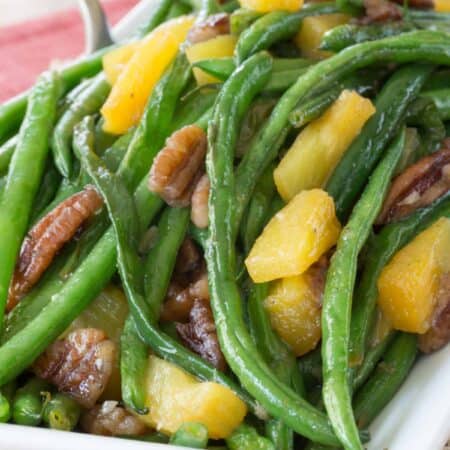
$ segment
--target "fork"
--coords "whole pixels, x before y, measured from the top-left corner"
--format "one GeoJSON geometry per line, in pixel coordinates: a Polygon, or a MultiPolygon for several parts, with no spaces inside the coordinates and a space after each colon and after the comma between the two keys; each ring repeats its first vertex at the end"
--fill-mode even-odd
{"type": "Polygon", "coordinates": [[[99,49],[109,45],[113,43],[110,28],[107,21],[106,16],[102,7],[98,0],[78,0],[79,6],[84,23],[85,45],[85,51],[87,54],[92,53],[99,49]]]}

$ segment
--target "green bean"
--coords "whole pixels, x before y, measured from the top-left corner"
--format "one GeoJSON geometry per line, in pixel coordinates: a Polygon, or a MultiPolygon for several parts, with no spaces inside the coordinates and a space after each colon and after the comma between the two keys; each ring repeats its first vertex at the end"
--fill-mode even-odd
{"type": "Polygon", "coordinates": [[[199,90],[193,95],[188,95],[186,99],[179,102],[176,113],[172,121],[171,131],[173,132],[178,130],[185,125],[194,123],[208,110],[212,107],[218,94],[218,90],[208,89],[203,90],[199,90]]]}
{"type": "Polygon", "coordinates": [[[112,147],[119,137],[118,135],[114,135],[107,132],[103,129],[105,121],[102,116],[97,122],[95,128],[95,145],[96,151],[99,156],[103,156],[104,152],[111,147],[112,147]]]}
{"type": "Polygon", "coordinates": [[[105,151],[101,157],[106,167],[112,172],[116,172],[125,156],[129,146],[133,138],[134,130],[133,129],[118,138],[112,146],[105,151]]]}
{"type": "MultiPolygon", "coordinates": [[[[102,57],[109,49],[102,49],[73,63],[61,70],[60,75],[62,82],[62,91],[67,92],[79,83],[82,78],[93,76],[102,69],[102,57]]],[[[13,98],[0,106],[0,142],[17,130],[24,117],[27,108],[27,104],[31,91],[28,91],[13,98]]]]}
{"type": "MultiPolygon", "coordinates": [[[[144,272],[144,289],[147,303],[152,312],[153,317],[158,318],[162,301],[164,300],[179,248],[185,235],[190,216],[188,209],[177,209],[167,208],[163,213],[158,225],[158,240],[148,254],[144,272]]],[[[146,346],[138,336],[133,318],[128,316],[121,339],[121,367],[122,397],[126,405],[140,414],[146,414],[145,401],[146,395],[143,377],[147,366],[148,354],[146,346]]]]}
{"type": "Polygon", "coordinates": [[[305,384],[307,388],[312,387],[318,384],[322,384],[322,365],[321,350],[318,346],[316,349],[312,351],[298,359],[298,364],[300,372],[302,375],[305,384]]]}
{"type": "Polygon", "coordinates": [[[390,332],[386,337],[376,344],[370,347],[365,355],[363,363],[359,367],[354,378],[353,376],[352,387],[353,391],[357,391],[367,380],[367,379],[371,374],[376,365],[382,356],[385,352],[387,348],[391,343],[395,335],[395,332],[390,332]]]}
{"type": "Polygon", "coordinates": [[[445,69],[438,70],[433,73],[433,76],[428,79],[423,88],[424,92],[438,90],[446,89],[450,89],[450,70],[447,68],[445,69]]]}
{"type": "Polygon", "coordinates": [[[373,224],[380,210],[392,176],[400,159],[404,145],[405,135],[404,130],[395,140],[374,172],[366,188],[356,206],[338,241],[336,250],[331,260],[324,291],[322,313],[322,348],[323,370],[323,397],[326,408],[334,429],[341,442],[346,449],[363,449],[355,422],[351,405],[351,396],[347,379],[348,367],[348,350],[352,295],[357,271],[358,255],[369,235],[373,224]]]}
{"type": "MultiPolygon", "coordinates": [[[[437,12],[432,10],[411,9],[407,9],[408,19],[412,20],[413,22],[419,20],[429,20],[446,22],[450,22],[450,13],[437,12]]],[[[406,13],[405,9],[404,10],[406,13]]]]}
{"type": "Polygon", "coordinates": [[[37,378],[32,378],[21,388],[16,391],[12,406],[12,418],[15,423],[20,425],[35,426],[39,425],[42,419],[43,401],[42,397],[45,392],[50,390],[50,385],[46,382],[37,378]]]}
{"type": "Polygon", "coordinates": [[[47,72],[40,77],[31,94],[27,113],[21,128],[16,148],[9,168],[6,186],[0,201],[0,231],[5,238],[0,241],[0,253],[2,257],[0,272],[0,323],[3,323],[3,313],[7,298],[10,281],[15,265],[17,256],[30,216],[33,199],[38,189],[48,151],[48,140],[55,115],[59,89],[59,80],[53,72],[47,72]]]}
{"type": "Polygon", "coordinates": [[[69,107],[68,109],[59,120],[54,130],[51,143],[55,164],[62,176],[69,178],[72,176],[72,139],[74,126],[85,116],[97,112],[106,100],[111,88],[103,73],[100,73],[69,107]]]}
{"type": "Polygon", "coordinates": [[[166,17],[172,5],[172,0],[160,0],[154,5],[153,5],[150,17],[148,18],[138,30],[138,36],[144,36],[155,28],[166,19],[166,17]]]}
{"type": "Polygon", "coordinates": [[[203,424],[194,422],[184,422],[179,428],[172,436],[169,442],[170,444],[185,447],[204,449],[206,448],[208,441],[208,430],[203,424]]]}
{"type": "MultiPolygon", "coordinates": [[[[311,61],[299,58],[279,58],[278,61],[282,62],[291,60],[298,63],[296,68],[294,63],[291,68],[282,68],[283,64],[280,64],[280,68],[277,68],[276,60],[274,60],[274,67],[271,78],[263,90],[268,93],[272,93],[283,92],[293,84],[297,80],[299,76],[305,73],[307,67],[313,63],[311,61]]],[[[215,59],[203,60],[193,64],[193,66],[201,69],[209,74],[218,78],[223,81],[227,79],[235,69],[235,64],[231,58],[219,58],[215,59]]]]}
{"type": "MultiPolygon", "coordinates": [[[[312,66],[281,98],[261,132],[254,139],[251,146],[237,169],[236,180],[236,188],[237,196],[234,206],[234,216],[238,225],[254,188],[256,181],[267,166],[276,156],[283,142],[280,138],[287,128],[289,115],[294,107],[315,88],[324,89],[335,81],[356,70],[378,61],[390,61],[405,62],[422,59],[440,64],[450,64],[450,53],[445,43],[448,38],[442,33],[423,31],[417,31],[389,38],[355,45],[331,57],[312,66]]],[[[352,178],[349,184],[353,186],[353,178],[348,177],[349,170],[345,170],[345,178],[352,178]]],[[[416,81],[412,86],[417,88],[420,83],[416,81]]],[[[367,174],[363,174],[364,182],[367,178],[367,174]]],[[[392,98],[388,101],[393,102],[392,98]]]]}
{"type": "Polygon", "coordinates": [[[0,175],[4,175],[8,172],[8,168],[18,141],[18,135],[14,135],[0,147],[0,175]]]}
{"type": "Polygon", "coordinates": [[[264,15],[258,19],[248,28],[241,34],[235,49],[235,57],[238,65],[247,58],[259,51],[268,49],[277,42],[291,38],[299,31],[302,21],[305,17],[338,12],[338,9],[334,3],[323,3],[304,6],[299,12],[292,13],[277,11],[264,15]]]}
{"type": "Polygon", "coordinates": [[[259,93],[270,76],[271,60],[264,52],[253,56],[237,69],[224,85],[216,103],[214,117],[208,129],[209,149],[207,159],[207,170],[211,184],[209,202],[209,239],[205,251],[210,289],[211,301],[221,348],[229,365],[240,381],[242,386],[252,395],[274,416],[282,420],[297,432],[328,444],[336,444],[337,441],[325,416],[311,406],[286,385],[278,380],[259,354],[247,330],[244,321],[240,293],[235,279],[236,261],[234,245],[236,237],[236,230],[234,226],[235,187],[233,177],[233,164],[235,147],[239,125],[254,96],[259,93]]]}
{"type": "Polygon", "coordinates": [[[397,35],[405,32],[414,30],[416,28],[411,23],[405,22],[391,22],[393,23],[373,24],[368,25],[346,24],[338,26],[326,32],[321,41],[320,49],[334,52],[338,52],[350,46],[364,42],[376,40],[397,35]]]}
{"type": "Polygon", "coordinates": [[[422,140],[422,151],[416,156],[424,156],[435,151],[440,149],[442,141],[446,135],[446,131],[438,110],[433,100],[427,97],[421,96],[410,104],[406,116],[406,121],[407,125],[419,128],[422,140]]]}
{"type": "Polygon", "coordinates": [[[270,210],[272,198],[273,198],[276,190],[273,178],[274,165],[270,165],[266,170],[259,181],[255,189],[255,191],[241,226],[240,232],[245,254],[248,254],[258,236],[269,219],[268,214],[270,210]]]}
{"type": "Polygon", "coordinates": [[[363,361],[368,338],[374,322],[378,293],[377,280],[384,266],[388,263],[395,253],[421,232],[442,216],[450,217],[450,194],[448,193],[429,206],[418,210],[403,220],[384,226],[378,235],[372,238],[368,244],[367,257],[362,275],[354,296],[355,300],[350,331],[350,360],[352,365],[357,366],[363,361]]]}
{"type": "Polygon", "coordinates": [[[142,119],[137,128],[129,147],[127,154],[123,160],[121,172],[125,183],[129,188],[134,190],[138,181],[142,179],[147,172],[154,156],[160,149],[169,133],[173,116],[179,96],[191,77],[188,60],[184,54],[180,52],[171,66],[155,87],[151,95],[142,119]]]}
{"type": "Polygon", "coordinates": [[[42,420],[49,428],[66,431],[72,431],[77,424],[81,413],[81,408],[76,401],[66,395],[59,393],[50,396],[50,399],[44,403],[42,414],[42,420]]]}
{"type": "Polygon", "coordinates": [[[179,343],[163,333],[157,327],[157,318],[153,316],[152,311],[144,296],[144,282],[143,271],[136,251],[139,231],[139,221],[134,203],[127,189],[119,176],[111,174],[106,178],[107,170],[102,164],[100,160],[92,151],[93,139],[90,129],[92,125],[92,118],[87,117],[76,128],[77,139],[75,148],[90,176],[103,196],[113,225],[112,236],[117,243],[118,268],[128,300],[131,312],[140,336],[156,353],[177,364],[202,379],[217,381],[229,387],[251,406],[255,407],[253,400],[233,381],[196,355],[192,353],[179,343]]]}
{"type": "Polygon", "coordinates": [[[274,446],[268,439],[263,437],[259,435],[254,428],[246,424],[242,424],[226,439],[226,443],[229,450],[252,450],[256,449],[261,450],[275,450],[274,446]]]}
{"type": "Polygon", "coordinates": [[[126,320],[121,336],[120,345],[120,359],[121,387],[122,399],[126,407],[134,411],[139,414],[148,414],[148,409],[145,405],[146,396],[145,377],[148,361],[148,351],[147,347],[138,335],[134,321],[130,314],[126,320]]]}
{"type": "Polygon", "coordinates": [[[435,104],[438,110],[440,118],[444,121],[450,120],[450,88],[438,90],[423,92],[421,96],[431,99],[435,104]]]}
{"type": "Polygon", "coordinates": [[[144,273],[144,287],[146,299],[149,306],[154,317],[159,317],[161,306],[167,291],[172,273],[175,266],[178,251],[186,234],[188,225],[190,220],[190,212],[189,208],[169,208],[164,211],[158,224],[158,238],[155,244],[150,251],[146,259],[144,273]]]}
{"type": "Polygon", "coordinates": [[[221,3],[221,8],[223,12],[230,14],[240,7],[240,4],[238,0],[229,0],[222,4],[221,3]]]}
{"type": "Polygon", "coordinates": [[[408,374],[416,358],[417,352],[417,336],[404,333],[399,333],[383,356],[383,360],[379,363],[376,369],[365,385],[358,392],[354,401],[354,410],[360,427],[366,427],[379,413],[392,398],[401,385],[408,374]]]}
{"type": "Polygon", "coordinates": [[[7,398],[0,392],[0,423],[4,423],[8,422],[11,416],[11,407],[9,402],[7,398]]]}
{"type": "Polygon", "coordinates": [[[300,128],[322,115],[325,111],[339,96],[344,89],[348,89],[355,90],[362,95],[366,94],[372,90],[373,90],[376,78],[379,78],[379,73],[374,72],[376,77],[370,76],[351,76],[346,78],[340,82],[319,94],[311,97],[310,99],[300,103],[290,114],[290,122],[293,127],[300,128]]]}
{"type": "Polygon", "coordinates": [[[8,422],[11,418],[12,414],[12,405],[14,397],[16,390],[16,379],[5,385],[0,389],[0,423],[4,423],[8,422]]]}
{"type": "Polygon", "coordinates": [[[166,20],[170,20],[189,13],[192,9],[190,6],[180,1],[173,1],[169,11],[166,17],[166,20]]]}
{"type": "MultiPolygon", "coordinates": [[[[262,355],[277,376],[285,383],[295,389],[300,395],[304,396],[304,387],[302,379],[296,363],[296,359],[292,353],[273,330],[267,313],[264,307],[263,303],[268,294],[268,284],[252,285],[247,304],[250,327],[253,339],[262,355]]],[[[266,433],[273,443],[276,449],[281,450],[293,449],[293,432],[281,421],[277,419],[270,419],[266,425],[266,433]]]]}
{"type": "Polygon", "coordinates": [[[254,22],[261,17],[261,13],[251,10],[244,8],[240,8],[233,12],[230,17],[230,28],[231,34],[235,35],[239,35],[243,32],[254,22]]]}
{"type": "MultiPolygon", "coordinates": [[[[411,101],[416,98],[424,82],[431,71],[431,67],[423,65],[410,65],[397,70],[386,83],[375,101],[376,112],[367,122],[360,133],[351,144],[338,164],[326,186],[326,189],[334,199],[338,216],[342,221],[347,217],[355,200],[360,193],[374,167],[380,158],[386,146],[402,124],[411,101]]],[[[359,46],[374,45],[380,40],[364,44],[360,44],[343,51],[339,55],[359,46]]],[[[396,37],[391,39],[401,39],[401,37],[396,37]]]]}
{"type": "Polygon", "coordinates": [[[30,223],[34,223],[37,218],[39,217],[42,212],[51,202],[54,198],[60,184],[61,178],[59,173],[51,160],[49,160],[45,168],[41,183],[35,197],[32,209],[32,213],[30,219],[30,223]]]}

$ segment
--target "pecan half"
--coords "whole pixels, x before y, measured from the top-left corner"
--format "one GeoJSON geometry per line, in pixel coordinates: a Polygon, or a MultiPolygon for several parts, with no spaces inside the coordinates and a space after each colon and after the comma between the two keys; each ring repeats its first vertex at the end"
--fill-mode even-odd
{"type": "Polygon", "coordinates": [[[7,306],[9,312],[31,288],[38,282],[42,275],[49,266],[57,253],[76,233],[82,224],[99,210],[103,204],[102,198],[93,187],[89,186],[82,191],[68,198],[45,216],[30,230],[22,245],[18,261],[9,290],[7,306]]]}
{"type": "Polygon", "coordinates": [[[366,13],[364,17],[359,20],[359,23],[364,24],[388,22],[402,20],[402,15],[401,10],[395,5],[385,0],[364,0],[364,5],[366,13]]]}
{"type": "Polygon", "coordinates": [[[145,434],[148,430],[145,424],[138,418],[130,413],[122,407],[118,405],[116,401],[104,401],[101,405],[97,405],[83,414],[81,418],[80,423],[82,430],[91,434],[107,436],[128,435],[140,435],[145,434]]]}
{"type": "Polygon", "coordinates": [[[179,249],[175,266],[175,275],[187,274],[199,270],[203,264],[203,260],[202,256],[193,240],[187,237],[183,242],[179,249]]]}
{"type": "Polygon", "coordinates": [[[220,35],[229,34],[230,32],[230,22],[228,14],[224,13],[221,13],[209,16],[204,21],[197,24],[190,30],[187,37],[187,41],[192,44],[209,40],[214,38],[220,35]]]}
{"type": "Polygon", "coordinates": [[[199,228],[207,228],[209,223],[208,214],[208,203],[210,188],[210,184],[209,179],[207,174],[204,174],[200,179],[195,188],[192,195],[191,204],[191,219],[194,224],[199,228]]]}
{"type": "Polygon", "coordinates": [[[178,333],[184,344],[218,369],[223,371],[226,367],[226,362],[220,348],[215,325],[209,302],[199,299],[195,299],[193,306],[190,312],[189,322],[185,324],[177,323],[176,328],[178,333]]]}
{"type": "Polygon", "coordinates": [[[54,384],[60,391],[70,396],[84,407],[89,408],[93,407],[107,385],[113,369],[116,355],[116,346],[111,340],[107,339],[106,335],[102,330],[90,328],[74,330],[64,339],[55,342],[33,363],[33,369],[38,376],[54,384]]]}
{"type": "Polygon", "coordinates": [[[450,273],[447,273],[441,276],[441,277],[436,306],[434,312],[431,325],[428,331],[424,334],[419,336],[419,340],[418,342],[420,350],[425,353],[429,353],[440,349],[450,341],[450,273]]]}
{"type": "Polygon", "coordinates": [[[394,180],[386,199],[384,203],[383,209],[377,220],[377,224],[383,224],[398,220],[410,214],[417,209],[428,205],[446,193],[450,188],[450,149],[443,149],[423,158],[408,168],[398,176],[394,180]]]}
{"type": "Polygon", "coordinates": [[[160,151],[156,157],[150,172],[149,183],[149,189],[158,194],[171,206],[178,207],[188,206],[191,198],[192,192],[198,180],[204,171],[204,161],[207,145],[206,133],[199,127],[195,125],[190,125],[184,127],[172,134],[166,142],[165,148],[160,151]]]}
{"type": "Polygon", "coordinates": [[[199,299],[209,301],[209,292],[207,275],[205,271],[198,279],[191,283],[186,287],[181,286],[178,282],[172,281],[169,287],[167,296],[162,308],[161,315],[161,320],[166,321],[185,322],[189,320],[190,313],[196,299],[199,299]]]}

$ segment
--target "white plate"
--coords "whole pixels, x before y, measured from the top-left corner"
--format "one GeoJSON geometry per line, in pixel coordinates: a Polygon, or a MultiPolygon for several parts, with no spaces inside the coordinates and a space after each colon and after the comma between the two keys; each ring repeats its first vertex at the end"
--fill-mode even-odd
{"type": "MultiPolygon", "coordinates": [[[[370,428],[372,438],[366,450],[442,450],[446,442],[450,437],[450,344],[444,349],[430,356],[421,358],[398,393],[375,421],[370,428]]],[[[0,450],[97,450],[103,446],[109,450],[168,450],[183,449],[179,447],[75,433],[62,432],[40,428],[25,427],[14,425],[0,425],[0,450]]],[[[154,0],[143,0],[114,28],[114,37],[119,40],[128,36],[150,14],[154,0]]]]}

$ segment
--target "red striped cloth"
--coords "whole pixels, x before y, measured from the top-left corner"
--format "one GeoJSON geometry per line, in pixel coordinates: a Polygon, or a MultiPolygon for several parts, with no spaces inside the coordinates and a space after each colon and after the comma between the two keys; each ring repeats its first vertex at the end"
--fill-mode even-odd
{"type": "MultiPolygon", "coordinates": [[[[39,73],[46,69],[53,60],[63,60],[74,57],[82,52],[84,48],[83,25],[77,9],[71,9],[62,12],[58,12],[45,17],[15,25],[0,28],[0,61],[2,61],[2,67],[0,71],[0,101],[3,101],[17,94],[31,86],[39,73]]],[[[138,3],[138,0],[105,0],[103,2],[110,24],[114,24],[131,8],[138,3]]]]}

